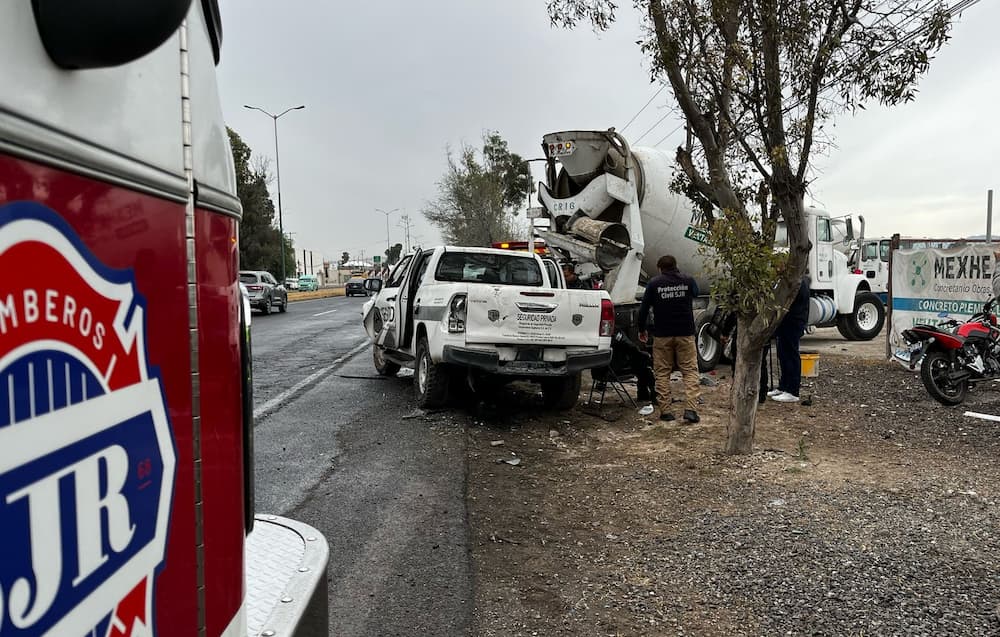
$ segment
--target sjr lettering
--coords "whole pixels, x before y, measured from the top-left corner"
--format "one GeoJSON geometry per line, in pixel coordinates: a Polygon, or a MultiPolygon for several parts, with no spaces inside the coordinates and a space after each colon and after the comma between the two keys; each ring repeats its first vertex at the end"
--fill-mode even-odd
{"type": "Polygon", "coordinates": [[[127,500],[122,493],[129,473],[128,455],[122,446],[113,445],[6,495],[4,505],[26,504],[31,539],[30,548],[31,572],[23,574],[13,582],[9,591],[0,590],[0,626],[5,612],[15,627],[25,629],[35,625],[51,609],[66,574],[72,575],[71,586],[77,587],[95,573],[111,556],[109,552],[120,553],[126,550],[136,532],[127,500]],[[73,526],[75,538],[62,538],[62,522],[70,511],[74,512],[73,526]],[[75,563],[67,564],[64,557],[67,540],[75,543],[75,563]],[[62,502],[61,491],[71,493],[72,505],[62,502]],[[65,480],[71,482],[71,489],[62,489],[65,480]]]}

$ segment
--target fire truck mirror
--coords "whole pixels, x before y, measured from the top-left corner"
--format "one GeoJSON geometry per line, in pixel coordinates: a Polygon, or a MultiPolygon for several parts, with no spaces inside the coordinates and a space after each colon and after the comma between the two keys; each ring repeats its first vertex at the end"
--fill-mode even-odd
{"type": "Polygon", "coordinates": [[[93,69],[117,66],[137,60],[159,47],[178,29],[188,12],[192,0],[145,0],[141,2],[122,2],[118,0],[33,0],[32,4],[39,33],[46,51],[55,64],[64,69],[93,69]]]}

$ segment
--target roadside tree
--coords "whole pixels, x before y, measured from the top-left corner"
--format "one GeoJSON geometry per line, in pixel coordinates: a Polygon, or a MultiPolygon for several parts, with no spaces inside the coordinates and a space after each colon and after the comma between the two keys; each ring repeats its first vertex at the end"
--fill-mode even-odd
{"type": "MultiPolygon", "coordinates": [[[[917,79],[928,69],[932,55],[946,42],[952,14],[943,3],[908,0],[635,0],[634,5],[642,13],[646,29],[640,48],[650,57],[653,80],[669,84],[687,130],[686,142],[676,148],[677,173],[674,188],[685,194],[701,209],[715,253],[711,264],[726,274],[712,290],[718,302],[737,313],[738,337],[726,451],[738,455],[752,452],[762,350],[794,296],[806,267],[810,247],[803,210],[804,196],[814,175],[811,158],[832,148],[828,130],[836,113],[856,111],[872,100],[889,107],[915,98],[917,79]],[[776,257],[773,249],[778,218],[787,224],[788,253],[776,257]]],[[[552,24],[570,28],[587,22],[600,32],[611,27],[618,6],[610,0],[546,0],[552,24]]]]}
{"type": "Polygon", "coordinates": [[[233,156],[237,186],[237,194],[243,207],[243,215],[239,228],[240,267],[244,269],[265,270],[280,278],[281,270],[281,240],[285,241],[286,272],[295,273],[296,267],[293,245],[287,237],[282,238],[279,230],[275,225],[275,208],[267,187],[270,180],[267,162],[259,157],[254,160],[251,150],[234,130],[227,128],[233,156]]]}
{"type": "Polygon", "coordinates": [[[517,154],[510,152],[507,142],[495,131],[484,134],[482,151],[478,152],[470,146],[464,144],[457,158],[450,150],[447,154],[447,171],[438,184],[438,197],[423,208],[422,212],[429,221],[438,227],[446,243],[465,246],[488,246],[493,242],[521,238],[525,232],[515,220],[515,213],[525,205],[527,195],[532,191],[532,180],[528,164],[517,154]]]}

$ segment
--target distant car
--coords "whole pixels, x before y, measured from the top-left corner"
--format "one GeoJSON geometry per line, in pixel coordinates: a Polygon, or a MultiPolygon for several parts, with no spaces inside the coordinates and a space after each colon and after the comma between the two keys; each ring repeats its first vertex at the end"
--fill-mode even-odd
{"type": "Polygon", "coordinates": [[[299,290],[299,283],[298,278],[290,277],[292,278],[286,278],[284,284],[287,290],[299,290]]]}
{"type": "Polygon", "coordinates": [[[261,310],[263,314],[270,314],[272,307],[277,306],[278,310],[283,313],[287,310],[288,301],[286,288],[277,282],[271,274],[265,271],[239,271],[239,282],[244,284],[248,291],[251,307],[261,310]]]}
{"type": "Polygon", "coordinates": [[[368,293],[365,288],[363,279],[359,277],[354,277],[347,281],[345,288],[345,292],[346,296],[353,296],[358,295],[367,297],[368,293]]]}
{"type": "Polygon", "coordinates": [[[319,289],[319,281],[317,275],[307,274],[299,277],[298,281],[299,291],[315,291],[319,289]]]}

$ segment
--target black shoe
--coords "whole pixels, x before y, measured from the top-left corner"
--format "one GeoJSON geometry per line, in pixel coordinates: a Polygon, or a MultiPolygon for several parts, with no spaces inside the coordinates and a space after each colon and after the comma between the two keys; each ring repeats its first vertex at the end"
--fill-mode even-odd
{"type": "Polygon", "coordinates": [[[700,422],[700,418],[696,412],[692,410],[686,409],[683,414],[683,418],[687,423],[694,424],[700,422]]]}
{"type": "Polygon", "coordinates": [[[660,414],[659,420],[664,421],[671,421],[675,420],[674,414],[667,412],[660,414]]]}

